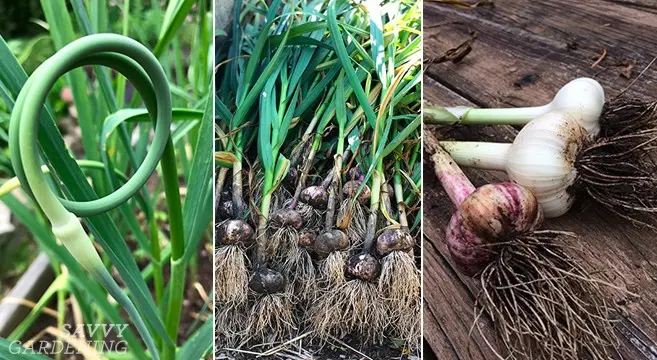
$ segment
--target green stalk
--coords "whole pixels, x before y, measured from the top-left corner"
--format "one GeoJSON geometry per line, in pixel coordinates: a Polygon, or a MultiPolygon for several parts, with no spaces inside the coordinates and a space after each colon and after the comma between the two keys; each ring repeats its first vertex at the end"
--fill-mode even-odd
{"type": "Polygon", "coordinates": [[[393,152],[396,148],[400,147],[407,138],[421,125],[422,121],[422,116],[419,115],[414,118],[414,120],[409,124],[390,141],[386,146],[383,151],[382,157],[385,157],[393,152]]]}
{"type": "Polygon", "coordinates": [[[330,230],[329,226],[335,226],[336,224],[333,215],[336,197],[339,204],[341,204],[343,200],[342,181],[342,169],[344,148],[345,128],[347,122],[344,83],[344,77],[342,71],[338,76],[335,100],[335,106],[336,120],[338,124],[338,138],[335,157],[333,180],[332,184],[333,188],[330,194],[329,204],[330,208],[327,212],[327,230],[330,230]]]}
{"type": "MultiPolygon", "coordinates": [[[[334,97],[334,94],[344,101],[350,97],[353,92],[353,87],[344,88],[344,79],[342,71],[337,81],[341,83],[330,88],[327,94],[326,99],[317,110],[306,130],[301,141],[302,145],[310,135],[315,131],[315,135],[308,155],[304,162],[304,166],[300,175],[297,187],[290,208],[294,208],[302,191],[306,184],[306,179],[312,166],[315,156],[321,145],[324,130],[329,122],[336,114],[339,103],[331,101],[334,97]],[[319,123],[316,132],[315,127],[319,123]],[[337,91],[339,87],[341,91],[337,91]]],[[[342,124],[342,135],[338,138],[342,143],[342,149],[335,152],[342,155],[344,148],[344,142],[345,124],[342,124]]],[[[363,110],[362,105],[357,108],[355,114],[363,110]]],[[[292,164],[296,160],[292,158],[292,164]]],[[[345,111],[343,109],[338,111],[345,111]]]]}
{"type": "MultiPolygon", "coordinates": [[[[401,161],[398,157],[395,161],[395,173],[393,177],[393,186],[395,197],[397,203],[398,213],[399,219],[398,220],[402,230],[408,231],[408,222],[406,212],[406,203],[404,202],[404,198],[402,182],[401,169],[401,161]]],[[[403,150],[403,145],[399,150],[403,150]]]]}
{"type": "Polygon", "coordinates": [[[408,162],[408,167],[409,169],[413,169],[418,160],[419,159],[422,146],[422,141],[418,141],[414,146],[413,150],[411,154],[411,157],[408,162]]]}
{"type": "Polygon", "coordinates": [[[162,270],[161,255],[160,239],[159,239],[157,223],[154,216],[149,221],[149,228],[151,251],[151,263],[153,267],[153,275],[156,301],[161,306],[160,310],[162,318],[165,318],[166,311],[162,306],[164,303],[163,299],[164,289],[164,283],[162,270]]]}
{"type": "MultiPolygon", "coordinates": [[[[242,174],[242,154],[241,147],[236,144],[236,148],[234,154],[237,160],[233,162],[232,173],[232,197],[234,209],[234,218],[239,219],[244,216],[245,206],[243,199],[242,182],[243,181],[242,174]]],[[[238,139],[241,139],[241,131],[238,135],[238,139]]],[[[242,140],[237,140],[240,142],[242,140]]]]}
{"type": "Polygon", "coordinates": [[[383,168],[383,161],[379,160],[375,169],[372,175],[370,206],[370,214],[367,222],[365,238],[363,248],[363,252],[372,254],[374,243],[375,245],[376,234],[377,220],[380,203],[383,168]]]}
{"type": "Polygon", "coordinates": [[[263,187],[263,195],[261,203],[257,233],[257,261],[256,259],[257,266],[262,266],[266,265],[266,244],[267,238],[266,233],[270,210],[271,202],[274,173],[274,170],[265,170],[265,175],[263,187]]]}
{"type": "MultiPolygon", "coordinates": [[[[179,322],[182,309],[182,304],[184,296],[184,289],[186,272],[185,271],[185,264],[182,257],[175,261],[172,254],[171,265],[170,290],[167,323],[167,328],[169,336],[175,342],[177,338],[177,334],[179,326],[179,322]]],[[[162,357],[164,359],[175,359],[176,344],[165,344],[162,357]]]]}
{"type": "Polygon", "coordinates": [[[314,137],[308,157],[305,159],[301,174],[300,174],[297,186],[290,205],[291,210],[295,208],[298,201],[299,197],[305,186],[306,180],[311,168],[314,159],[319,148],[320,148],[322,137],[319,131],[314,137]]]}
{"type": "MultiPolygon", "coordinates": [[[[64,288],[59,288],[57,291],[57,329],[63,329],[65,321],[66,313],[66,292],[64,288]]],[[[62,360],[62,352],[58,351],[56,358],[58,360],[62,360]]],[[[58,337],[56,340],[61,341],[62,339],[58,337]]]]}
{"type": "Polygon", "coordinates": [[[169,137],[161,162],[162,173],[167,206],[169,213],[171,256],[170,262],[171,270],[170,288],[168,307],[166,322],[166,328],[172,343],[167,345],[164,350],[163,359],[175,359],[175,351],[185,286],[185,264],[183,260],[185,246],[182,207],[179,190],[180,186],[178,179],[178,175],[173,142],[169,137]]]}
{"type": "MultiPolygon", "coordinates": [[[[126,79],[124,76],[117,76],[117,84],[116,95],[118,103],[118,107],[121,108],[124,106],[125,97],[126,79]]],[[[131,0],[124,0],[123,11],[122,36],[129,36],[130,4],[131,0]]]]}
{"type": "MultiPolygon", "coordinates": [[[[419,153],[421,152],[422,142],[420,141],[414,145],[412,153],[410,158],[407,164],[409,171],[413,171],[417,163],[420,156],[419,153]]],[[[422,178],[420,175],[417,180],[409,179],[409,181],[414,181],[414,188],[412,183],[411,185],[414,190],[410,192],[404,200],[405,204],[411,204],[414,200],[416,196],[416,192],[415,189],[421,189],[422,178]]]]}
{"type": "Polygon", "coordinates": [[[518,108],[494,109],[480,109],[468,107],[446,107],[424,106],[423,111],[424,122],[427,124],[433,124],[452,125],[456,124],[465,125],[494,125],[498,124],[515,125],[524,125],[535,118],[549,111],[549,105],[543,105],[545,106],[518,108]]]}

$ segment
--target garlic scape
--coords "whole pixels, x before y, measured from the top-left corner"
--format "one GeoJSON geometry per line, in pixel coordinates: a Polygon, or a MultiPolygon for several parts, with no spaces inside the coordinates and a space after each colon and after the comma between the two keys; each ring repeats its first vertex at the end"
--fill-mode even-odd
{"type": "Polygon", "coordinates": [[[492,125],[498,124],[517,125],[523,125],[538,117],[551,112],[559,112],[567,114],[583,126],[591,137],[596,136],[600,131],[599,119],[602,113],[605,103],[604,90],[598,82],[589,78],[578,78],[564,85],[557,93],[551,102],[545,105],[533,107],[494,109],[485,109],[466,107],[437,107],[430,105],[425,105],[423,111],[425,124],[458,124],[467,125],[471,124],[492,125]]]}
{"type": "MultiPolygon", "coordinates": [[[[480,288],[477,296],[475,318],[476,326],[483,313],[489,317],[503,344],[503,353],[491,347],[499,359],[609,359],[609,347],[616,344],[611,305],[606,302],[602,288],[606,284],[595,278],[565,251],[569,247],[568,242],[577,238],[573,233],[540,229],[544,217],[536,198],[529,190],[517,184],[508,183],[486,184],[476,189],[462,171],[429,131],[424,130],[424,148],[430,155],[424,158],[433,166],[436,176],[456,208],[446,228],[445,239],[451,259],[460,273],[476,280],[480,288]]],[[[483,337],[488,335],[479,329],[483,337]]],[[[487,341],[490,346],[495,342],[487,341]]]]}
{"type": "Polygon", "coordinates": [[[657,166],[648,153],[654,149],[657,136],[654,130],[644,130],[631,134],[606,138],[590,139],[586,131],[569,113],[551,112],[537,118],[523,127],[511,144],[478,142],[443,141],[441,145],[459,165],[484,169],[506,171],[510,179],[533,192],[547,217],[552,218],[565,214],[572,206],[577,196],[588,198],[624,218],[647,224],[651,224],[650,213],[657,212],[657,195],[654,190],[657,186],[657,166]]]}
{"type": "MultiPolygon", "coordinates": [[[[112,34],[98,34],[81,38],[65,46],[42,64],[27,81],[18,96],[11,117],[9,139],[12,163],[22,187],[37,203],[51,223],[53,233],[85,270],[89,272],[127,312],[146,344],[153,359],[160,359],[160,354],[151,333],[134,304],[116,282],[105,266],[78,217],[90,217],[104,213],[121,205],[137,193],[151,175],[162,157],[174,164],[162,165],[168,206],[172,214],[171,226],[172,258],[172,283],[176,277],[184,282],[184,268],[180,269],[182,253],[184,246],[181,223],[174,223],[174,213],[179,214],[180,204],[173,149],[170,139],[170,127],[172,119],[172,111],[168,80],[157,58],[138,42],[126,37],[112,34]],[[141,165],[123,185],[114,192],[99,199],[82,201],[59,198],[50,187],[41,166],[38,139],[40,113],[52,87],[59,77],[71,70],[86,65],[102,65],[114,68],[128,77],[142,94],[155,123],[154,138],[150,149],[141,165]]],[[[180,311],[181,295],[174,292],[181,289],[173,283],[171,289],[166,330],[161,321],[149,321],[148,325],[164,339],[164,357],[175,351],[175,341],[180,311]]]]}

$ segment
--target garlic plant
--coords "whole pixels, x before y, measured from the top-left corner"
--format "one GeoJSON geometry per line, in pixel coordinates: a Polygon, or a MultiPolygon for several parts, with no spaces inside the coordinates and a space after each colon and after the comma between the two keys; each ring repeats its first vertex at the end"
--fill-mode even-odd
{"type": "Polygon", "coordinates": [[[460,273],[476,280],[481,290],[477,296],[475,322],[485,313],[491,318],[493,327],[499,332],[505,352],[493,350],[499,359],[609,359],[610,350],[617,342],[613,329],[613,305],[607,303],[603,290],[605,283],[592,277],[588,270],[566,252],[567,243],[577,236],[571,233],[540,229],[543,219],[543,213],[531,191],[515,183],[486,184],[476,189],[429,130],[424,130],[425,151],[429,153],[428,161],[433,166],[436,176],[456,208],[445,230],[445,238],[451,259],[460,273]]]}
{"type": "Polygon", "coordinates": [[[557,93],[551,102],[545,105],[532,107],[494,109],[483,109],[467,107],[443,107],[425,106],[423,110],[425,124],[432,124],[496,124],[523,125],[538,117],[551,112],[560,112],[569,115],[583,127],[591,137],[597,136],[600,131],[599,119],[602,113],[605,102],[604,90],[598,82],[589,78],[578,78],[564,85],[557,93]]]}
{"type": "Polygon", "coordinates": [[[652,213],[657,212],[657,196],[654,191],[657,184],[655,165],[650,155],[657,137],[654,131],[648,130],[629,135],[617,137],[615,141],[605,138],[590,140],[585,129],[568,113],[552,112],[541,116],[528,124],[520,131],[512,144],[473,142],[445,141],[440,143],[460,165],[485,169],[506,171],[511,180],[526,187],[534,193],[548,218],[561,216],[570,209],[578,195],[590,198],[621,217],[652,226],[652,213]]]}
{"type": "MultiPolygon", "coordinates": [[[[228,335],[223,309],[219,309],[217,347],[231,353],[231,343],[262,352],[262,343],[285,342],[300,333],[310,333],[304,341],[330,341],[331,337],[352,337],[359,342],[387,342],[391,338],[409,341],[402,348],[417,347],[421,338],[415,329],[421,318],[413,305],[419,304],[418,272],[412,250],[414,242],[404,237],[404,254],[399,251],[377,253],[375,246],[380,230],[380,196],[384,175],[397,158],[397,195],[406,201],[399,216],[405,218],[404,235],[416,237],[419,229],[419,197],[412,197],[419,184],[420,66],[420,7],[418,3],[405,0],[369,4],[367,9],[349,2],[309,1],[243,4],[235,19],[232,48],[218,74],[222,86],[218,91],[219,117],[217,125],[222,153],[236,151],[229,146],[238,126],[243,134],[244,169],[249,178],[247,191],[250,214],[246,221],[256,229],[255,251],[248,251],[250,277],[248,318],[232,343],[228,335]],[[388,254],[386,271],[389,281],[379,285],[380,260],[388,254]],[[384,296],[402,297],[399,302],[384,302],[384,296]],[[405,284],[398,274],[410,274],[411,284],[405,284]],[[251,99],[251,92],[257,94],[251,104],[240,99],[251,99]],[[387,309],[400,302],[409,306],[387,309]],[[409,294],[395,291],[411,287],[409,294]],[[385,316],[394,312],[395,319],[385,316]]],[[[399,226],[396,212],[388,211],[390,226],[399,226]]]]}
{"type": "MultiPolygon", "coordinates": [[[[184,302],[187,272],[194,273],[197,258],[205,255],[198,245],[208,245],[212,180],[209,163],[212,143],[202,135],[212,131],[212,102],[206,95],[211,85],[211,68],[208,52],[212,44],[209,20],[211,1],[168,1],[165,5],[158,3],[125,2],[100,5],[80,0],[51,0],[41,2],[41,10],[48,25],[37,37],[53,45],[37,56],[29,50],[14,54],[0,36],[0,82],[3,118],[11,118],[0,131],[8,130],[8,150],[2,153],[2,178],[17,176],[4,184],[0,197],[27,230],[26,244],[35,245],[48,256],[57,277],[23,321],[7,335],[8,342],[20,342],[40,325],[36,321],[49,304],[57,304],[55,328],[79,324],[78,309],[85,324],[129,324],[117,342],[113,333],[90,333],[88,339],[97,345],[85,357],[114,357],[118,351],[130,358],[149,359],[199,358],[210,351],[212,323],[205,320],[208,311],[196,302],[184,302]],[[58,93],[69,106],[68,112],[52,103],[58,93]],[[144,16],[160,25],[142,30],[144,16]],[[179,336],[194,340],[194,350],[179,340],[179,336]],[[22,68],[27,57],[41,66],[22,68]],[[193,324],[186,321],[197,310],[199,317],[193,324]],[[177,36],[180,29],[196,36],[177,36]],[[58,122],[70,117],[70,127],[58,122]],[[22,189],[9,193],[18,182],[22,189]],[[118,29],[126,36],[108,33],[118,29]],[[80,136],[64,140],[79,130],[80,136]],[[193,201],[183,201],[182,191],[193,201]],[[139,41],[128,38],[132,33],[139,41]]],[[[80,350],[68,337],[56,338],[80,350]]],[[[205,287],[207,279],[199,279],[205,287]]]]}

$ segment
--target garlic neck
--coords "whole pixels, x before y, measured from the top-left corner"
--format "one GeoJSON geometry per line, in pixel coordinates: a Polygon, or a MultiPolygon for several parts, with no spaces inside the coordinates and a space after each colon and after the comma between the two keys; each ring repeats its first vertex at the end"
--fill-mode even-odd
{"type": "Polygon", "coordinates": [[[557,93],[551,102],[542,106],[517,108],[481,109],[461,106],[453,107],[436,107],[426,103],[423,107],[423,120],[429,124],[460,124],[465,125],[474,124],[491,125],[495,124],[524,125],[537,118],[551,112],[561,112],[569,114],[585,129],[591,138],[596,137],[600,131],[599,119],[602,113],[605,101],[604,90],[598,82],[589,78],[578,78],[563,86],[557,93]]]}
{"type": "Polygon", "coordinates": [[[443,148],[458,165],[468,167],[490,170],[506,171],[506,165],[507,153],[512,144],[505,143],[471,142],[451,141],[441,141],[440,144],[443,148]]]}

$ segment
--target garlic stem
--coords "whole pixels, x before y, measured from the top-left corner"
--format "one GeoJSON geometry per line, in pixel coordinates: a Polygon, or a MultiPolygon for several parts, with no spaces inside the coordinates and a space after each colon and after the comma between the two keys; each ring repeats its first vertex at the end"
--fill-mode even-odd
{"type": "Polygon", "coordinates": [[[433,164],[434,171],[436,176],[439,180],[450,198],[453,204],[457,207],[477,189],[474,186],[452,158],[441,146],[433,134],[425,128],[424,134],[425,148],[431,155],[430,159],[433,164]]]}
{"type": "Polygon", "coordinates": [[[508,143],[471,142],[456,141],[440,141],[440,145],[458,165],[482,169],[505,171],[506,165],[507,153],[512,144],[508,143]]]}
{"type": "Polygon", "coordinates": [[[484,109],[468,107],[443,107],[425,106],[423,109],[424,122],[428,124],[438,124],[449,125],[458,124],[462,125],[491,124],[523,125],[535,118],[550,111],[551,105],[547,104],[542,106],[517,108],[491,109],[484,109]]]}

